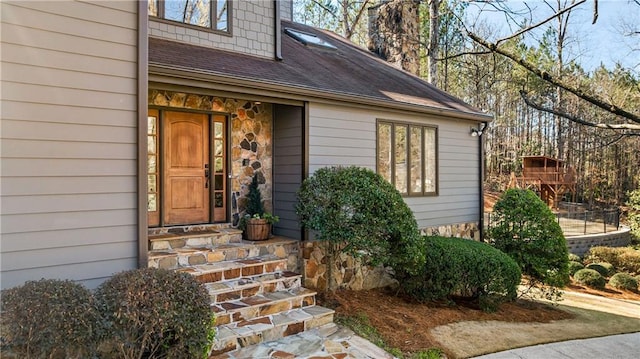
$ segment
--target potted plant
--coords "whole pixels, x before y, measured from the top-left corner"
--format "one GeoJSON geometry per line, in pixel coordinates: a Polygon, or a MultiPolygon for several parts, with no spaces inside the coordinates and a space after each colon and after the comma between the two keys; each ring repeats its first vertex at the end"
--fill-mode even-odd
{"type": "Polygon", "coordinates": [[[268,239],[271,233],[271,228],[273,224],[279,221],[279,217],[265,212],[261,193],[258,188],[258,177],[255,173],[249,188],[249,192],[247,198],[247,204],[244,217],[240,220],[240,228],[244,230],[245,238],[248,240],[264,240],[268,239]]]}

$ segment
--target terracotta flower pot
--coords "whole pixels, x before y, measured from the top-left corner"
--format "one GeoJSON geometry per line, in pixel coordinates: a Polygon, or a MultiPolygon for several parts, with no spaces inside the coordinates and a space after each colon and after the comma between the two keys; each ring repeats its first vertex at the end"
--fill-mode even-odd
{"type": "Polygon", "coordinates": [[[257,241],[264,240],[268,239],[271,231],[271,224],[268,223],[266,219],[256,219],[252,218],[247,221],[246,226],[245,234],[247,240],[257,241]]]}

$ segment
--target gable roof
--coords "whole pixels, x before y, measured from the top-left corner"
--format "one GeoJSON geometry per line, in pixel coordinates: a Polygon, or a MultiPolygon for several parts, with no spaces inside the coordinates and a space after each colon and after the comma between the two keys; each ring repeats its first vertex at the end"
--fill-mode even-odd
{"type": "Polygon", "coordinates": [[[254,88],[271,88],[275,86],[286,92],[368,105],[372,104],[393,108],[455,116],[478,121],[489,121],[492,117],[484,113],[414,75],[394,67],[374,54],[353,44],[332,32],[289,21],[282,21],[282,60],[268,59],[237,53],[156,38],[149,38],[149,59],[150,71],[169,68],[202,74],[214,75],[219,82],[247,81],[254,88]],[[331,49],[305,44],[284,33],[287,28],[305,32],[314,35],[335,47],[331,49]]]}

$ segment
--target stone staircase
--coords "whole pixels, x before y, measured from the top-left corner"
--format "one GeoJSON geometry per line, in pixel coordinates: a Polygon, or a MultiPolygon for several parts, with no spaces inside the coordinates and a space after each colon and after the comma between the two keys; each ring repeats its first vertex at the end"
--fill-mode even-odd
{"type": "Polygon", "coordinates": [[[276,237],[262,242],[242,241],[242,231],[232,228],[227,224],[211,225],[149,229],[149,267],[169,269],[189,273],[206,286],[211,298],[211,308],[216,314],[217,333],[212,352],[213,356],[263,342],[276,340],[333,322],[334,311],[314,304],[316,292],[302,287],[299,271],[299,241],[276,237]]]}

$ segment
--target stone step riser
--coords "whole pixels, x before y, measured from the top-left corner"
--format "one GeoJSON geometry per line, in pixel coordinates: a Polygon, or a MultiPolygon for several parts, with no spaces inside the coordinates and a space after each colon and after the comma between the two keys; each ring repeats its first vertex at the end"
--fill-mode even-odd
{"type": "Polygon", "coordinates": [[[177,237],[165,239],[150,239],[150,250],[164,250],[208,247],[212,248],[218,245],[221,245],[233,243],[242,243],[242,233],[211,233],[201,236],[193,236],[177,237]]]}
{"type": "Polygon", "coordinates": [[[281,339],[287,336],[296,334],[333,322],[333,311],[318,307],[310,307],[300,310],[287,312],[232,324],[219,326],[218,336],[212,348],[212,355],[216,355],[263,342],[281,339]]]}
{"type": "Polygon", "coordinates": [[[315,305],[315,293],[312,292],[306,295],[302,295],[278,301],[271,301],[263,303],[257,303],[254,305],[243,307],[238,307],[232,302],[225,302],[217,304],[215,309],[216,321],[217,325],[224,325],[254,320],[254,319],[276,314],[296,309],[308,307],[315,305]]]}
{"type": "Polygon", "coordinates": [[[196,280],[203,284],[220,282],[241,279],[249,279],[254,276],[264,274],[274,274],[288,270],[287,269],[287,259],[276,260],[265,263],[248,264],[242,267],[224,268],[217,270],[198,272],[191,271],[190,268],[185,268],[181,270],[192,274],[196,280]]]}
{"type": "Polygon", "coordinates": [[[147,266],[152,268],[173,269],[179,269],[197,265],[217,263],[226,261],[239,260],[261,256],[273,255],[279,258],[287,258],[293,263],[297,262],[297,244],[285,243],[277,243],[261,245],[257,244],[242,242],[237,243],[231,243],[213,246],[211,248],[207,246],[188,248],[182,248],[151,251],[147,266]]]}
{"type": "Polygon", "coordinates": [[[293,277],[275,279],[271,281],[265,281],[263,282],[257,281],[251,284],[236,289],[230,288],[227,290],[210,290],[210,297],[213,304],[243,299],[256,295],[294,289],[301,287],[301,275],[293,277]]]}

